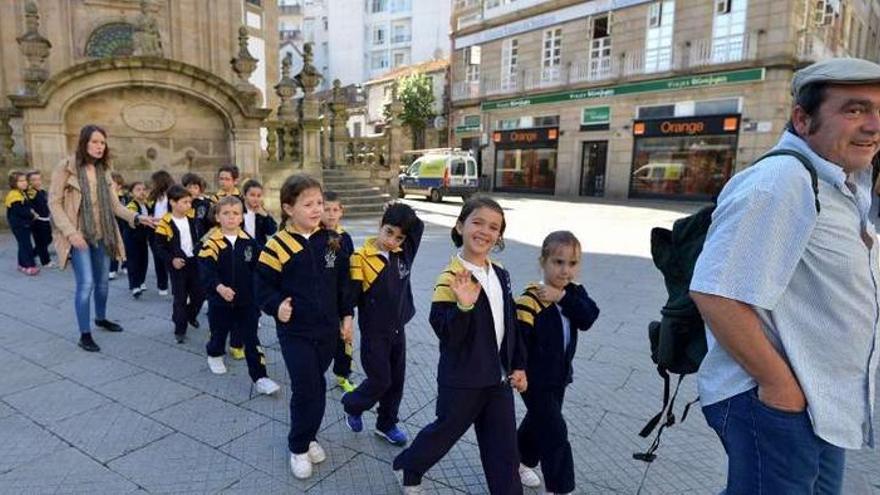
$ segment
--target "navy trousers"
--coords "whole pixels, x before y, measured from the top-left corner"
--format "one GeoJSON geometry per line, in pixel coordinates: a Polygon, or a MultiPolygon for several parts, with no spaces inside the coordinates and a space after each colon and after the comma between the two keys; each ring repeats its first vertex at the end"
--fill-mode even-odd
{"type": "Polygon", "coordinates": [[[347,378],[349,377],[352,371],[352,355],[347,351],[350,349],[340,335],[337,341],[333,359],[333,373],[337,376],[347,378]]]}
{"type": "Polygon", "coordinates": [[[728,456],[728,476],[725,495],[744,495],[748,494],[827,495],[842,493],[845,453],[844,449],[830,444],[815,435],[808,412],[793,413],[776,409],[766,405],[759,400],[756,388],[702,408],[709,426],[716,431],[728,456]]]}
{"type": "Polygon", "coordinates": [[[148,235],[149,247],[152,253],[155,273],[157,281],[157,286],[158,290],[168,290],[168,279],[169,277],[167,268],[158,251],[156,237],[154,233],[150,232],[148,235]]]}
{"type": "Polygon", "coordinates": [[[467,430],[473,424],[475,428],[482,463],[489,490],[492,495],[521,495],[523,491],[518,471],[519,457],[516,442],[516,424],[512,390],[506,382],[489,388],[465,389],[439,386],[435,421],[420,431],[410,446],[394,459],[393,470],[404,470],[404,483],[412,483],[414,477],[418,479],[441,459],[467,430]]]}
{"type": "Polygon", "coordinates": [[[28,227],[13,228],[13,233],[18,245],[18,266],[26,268],[36,267],[34,259],[35,255],[31,237],[31,229],[28,227]]]}
{"type": "Polygon", "coordinates": [[[180,270],[170,267],[170,274],[173,298],[172,317],[175,327],[174,334],[179,335],[185,334],[189,322],[196,319],[201,309],[205,298],[204,293],[199,277],[198,263],[196,257],[186,258],[186,265],[180,270]]]}
{"type": "Polygon", "coordinates": [[[336,344],[336,339],[316,340],[298,337],[282,331],[278,333],[278,340],[291,382],[290,415],[290,430],[288,436],[289,450],[296,455],[306,453],[310,442],[314,441],[323,418],[326,404],[326,386],[325,373],[329,367],[336,344]]]}
{"type": "Polygon", "coordinates": [[[406,362],[406,341],[404,332],[392,336],[384,337],[362,337],[360,352],[362,365],[367,377],[353,392],[344,395],[342,402],[347,414],[360,415],[365,411],[370,409],[378,402],[379,406],[376,429],[385,432],[398,423],[398,414],[403,392],[406,362]]]}
{"type": "Polygon", "coordinates": [[[568,440],[567,425],[562,413],[565,391],[565,387],[541,388],[532,386],[521,396],[528,410],[518,430],[517,435],[522,464],[534,468],[540,462],[546,490],[555,493],[575,492],[574,469],[571,445],[568,440]]]}
{"type": "Polygon", "coordinates": [[[51,260],[48,249],[49,246],[52,242],[52,234],[50,222],[36,220],[32,225],[32,233],[34,242],[35,252],[43,266],[47,265],[51,260]]]}
{"type": "Polygon", "coordinates": [[[129,288],[131,290],[141,287],[145,281],[149,262],[148,235],[144,228],[140,227],[133,229],[127,229],[124,235],[124,239],[126,251],[129,288]]]}
{"type": "Polygon", "coordinates": [[[243,338],[246,360],[250,378],[254,382],[267,376],[265,361],[265,357],[260,348],[257,336],[257,314],[252,306],[234,306],[228,303],[216,303],[210,300],[208,310],[208,317],[210,328],[210,339],[206,346],[206,351],[209,357],[217,357],[225,355],[225,346],[227,334],[234,328],[238,328],[243,338]]]}

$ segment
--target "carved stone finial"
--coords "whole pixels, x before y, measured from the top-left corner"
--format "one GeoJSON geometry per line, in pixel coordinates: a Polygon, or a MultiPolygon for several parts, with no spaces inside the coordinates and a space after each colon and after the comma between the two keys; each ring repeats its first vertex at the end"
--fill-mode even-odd
{"type": "Polygon", "coordinates": [[[241,26],[238,31],[239,47],[238,57],[231,59],[232,67],[239,79],[236,85],[237,90],[247,99],[250,105],[255,106],[260,100],[260,92],[258,88],[249,82],[250,75],[256,70],[258,60],[249,53],[248,46],[248,32],[247,27],[241,26]]]}
{"type": "Polygon", "coordinates": [[[16,39],[27,61],[27,66],[22,73],[25,84],[24,93],[28,95],[35,95],[40,87],[49,77],[49,72],[45,65],[45,61],[50,53],[51,43],[39,33],[39,14],[36,2],[30,1],[25,6],[26,32],[16,39]]]}
{"type": "Polygon", "coordinates": [[[323,77],[317,69],[312,65],[313,55],[313,51],[312,42],[304,43],[303,50],[303,66],[301,72],[294,78],[307,96],[313,93],[323,77]]]}
{"type": "Polygon", "coordinates": [[[292,121],[297,118],[297,111],[293,99],[297,90],[297,83],[290,76],[292,61],[292,54],[288,53],[285,57],[282,62],[281,78],[274,88],[281,102],[277,110],[278,117],[283,120],[292,121]]]}
{"type": "Polygon", "coordinates": [[[163,56],[161,37],[156,20],[149,11],[149,6],[150,2],[147,0],[140,0],[140,13],[136,21],[133,36],[134,54],[144,56],[155,56],[159,57],[163,56]]]}

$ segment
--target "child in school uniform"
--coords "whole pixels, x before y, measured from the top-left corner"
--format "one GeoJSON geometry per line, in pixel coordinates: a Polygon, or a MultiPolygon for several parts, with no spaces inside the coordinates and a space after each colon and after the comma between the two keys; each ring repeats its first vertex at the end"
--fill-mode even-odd
{"type": "Polygon", "coordinates": [[[220,198],[227,196],[232,196],[236,197],[244,203],[243,197],[237,186],[240,174],[238,166],[232,165],[227,165],[222,167],[218,170],[217,177],[218,191],[211,197],[212,203],[216,203],[220,198]]]}
{"type": "MultiPolygon", "coordinates": [[[[321,220],[322,227],[338,233],[341,237],[343,255],[350,258],[354,251],[353,241],[349,233],[344,230],[340,223],[345,210],[336,191],[324,191],[324,210],[321,220]]],[[[346,393],[353,391],[356,386],[351,380],[353,348],[353,343],[345,341],[340,333],[333,359],[333,372],[336,378],[337,385],[346,393]]]]}
{"type": "Polygon", "coordinates": [[[197,237],[200,239],[214,226],[214,220],[210,214],[212,204],[211,199],[204,195],[207,186],[206,182],[202,177],[192,172],[184,174],[181,178],[181,183],[190,193],[192,197],[192,201],[193,215],[196,222],[197,237]]]}
{"type": "Polygon", "coordinates": [[[5,206],[7,210],[7,219],[18,245],[18,270],[27,275],[38,275],[39,269],[34,262],[35,255],[32,240],[32,226],[37,216],[32,207],[27,195],[28,183],[26,173],[18,171],[13,171],[9,174],[8,181],[10,189],[5,198],[5,206]]]}
{"type": "Polygon", "coordinates": [[[352,328],[351,307],[347,304],[349,284],[349,260],[342,255],[340,237],[336,232],[320,228],[320,220],[323,209],[323,196],[320,182],[306,175],[300,174],[289,177],[282,186],[280,195],[284,227],[269,240],[260,255],[255,278],[257,298],[263,311],[275,318],[279,344],[291,381],[291,425],[287,444],[291,452],[290,466],[295,478],[306,479],[312,475],[313,465],[325,461],[326,455],[316,438],[326,406],[326,385],[324,374],[328,368],[337,342],[340,318],[345,332],[350,335],[352,328]]]}
{"type": "Polygon", "coordinates": [[[49,268],[55,266],[54,262],[51,259],[48,249],[52,242],[52,231],[47,191],[42,188],[42,177],[39,171],[35,170],[27,173],[28,189],[28,198],[36,215],[37,215],[32,225],[32,233],[35,249],[35,253],[40,260],[41,266],[49,268]]]}
{"type": "MultiPolygon", "coordinates": [[[[128,186],[126,185],[124,177],[118,172],[112,172],[111,177],[113,184],[113,190],[119,202],[123,205],[127,205],[130,201],[130,195],[128,186]]],[[[127,272],[127,264],[125,260],[121,262],[114,258],[110,261],[109,274],[109,279],[113,280],[117,278],[118,273],[123,273],[127,272]]],[[[116,221],[121,233],[125,231],[128,226],[127,222],[117,217],[116,221]]]]}
{"type": "Polygon", "coordinates": [[[503,246],[502,238],[505,228],[504,213],[499,204],[488,197],[476,196],[465,203],[452,231],[453,243],[461,249],[439,276],[435,285],[429,321],[439,339],[437,419],[419,432],[412,444],[394,459],[393,470],[403,470],[402,485],[405,494],[421,493],[421,477],[444,456],[472,424],[475,428],[483,467],[490,493],[494,495],[510,495],[523,494],[518,471],[519,459],[516,443],[516,426],[512,387],[522,393],[527,389],[525,345],[515,323],[515,310],[508,271],[488,258],[493,248],[503,246]]]}
{"type": "Polygon", "coordinates": [[[167,266],[171,281],[173,300],[172,319],[174,323],[174,334],[178,344],[186,341],[187,324],[196,328],[200,327],[197,317],[204,301],[204,292],[200,281],[196,256],[199,248],[199,240],[196,236],[195,220],[191,215],[191,195],[182,185],[173,185],[168,189],[167,194],[170,211],[161,220],[155,229],[158,247],[167,266]]]}
{"type": "Polygon", "coordinates": [[[261,183],[252,178],[244,183],[242,190],[244,202],[244,215],[242,227],[254,240],[260,249],[265,245],[268,239],[277,231],[278,227],[276,222],[272,216],[265,210],[263,202],[263,188],[261,183]]]}
{"type": "Polygon", "coordinates": [[[222,374],[227,371],[223,359],[227,333],[235,327],[241,333],[250,377],[259,393],[267,395],[273,394],[280,389],[279,385],[268,378],[264,357],[257,338],[257,327],[258,315],[254,296],[253,273],[260,251],[255,241],[241,229],[242,215],[242,204],[235,197],[224,197],[215,206],[215,222],[219,225],[207,234],[199,254],[199,265],[203,289],[207,296],[209,311],[210,339],[206,347],[208,366],[213,373],[222,374]]]}
{"type": "MultiPolygon", "coordinates": [[[[122,233],[126,251],[127,261],[127,275],[129,283],[129,289],[133,298],[139,299],[145,290],[144,285],[149,262],[149,237],[153,231],[146,226],[140,225],[133,227],[126,225],[122,233]]],[[[129,210],[143,216],[153,217],[153,209],[148,203],[146,188],[144,182],[136,181],[130,185],[131,199],[126,206],[129,210]]]]}
{"type": "MultiPolygon", "coordinates": [[[[169,207],[167,193],[170,187],[174,185],[174,181],[171,175],[165,170],[158,170],[151,175],[151,187],[148,197],[148,203],[152,209],[152,213],[156,224],[168,213],[169,207]]],[[[165,261],[162,259],[158,244],[158,237],[154,230],[148,237],[149,243],[149,247],[152,253],[155,274],[157,281],[158,294],[165,297],[168,293],[168,279],[169,275],[165,261]]]]}
{"type": "Polygon", "coordinates": [[[532,469],[540,462],[546,492],[553,494],[571,493],[575,491],[574,469],[571,446],[568,440],[567,427],[562,409],[566,387],[572,382],[572,363],[576,350],[579,331],[587,331],[599,316],[599,309],[582,285],[575,282],[581,265],[581,244],[570,231],[557,231],[549,234],[543,241],[539,260],[543,273],[543,281],[539,284],[529,284],[517,300],[517,324],[523,334],[527,349],[528,390],[521,395],[528,411],[518,430],[518,443],[522,462],[520,472],[524,485],[535,486],[541,483],[532,469]]]}
{"type": "Polygon", "coordinates": [[[367,377],[354,391],[344,394],[342,398],[347,424],[352,431],[359,432],[363,430],[362,413],[379,403],[375,433],[394,445],[403,446],[408,440],[405,432],[398,427],[398,414],[404,386],[406,351],[405,326],[415,314],[410,279],[413,264],[425,226],[410,206],[401,203],[388,205],[383,215],[377,236],[367,239],[351,258],[352,300],[356,302],[358,310],[358,322],[361,333],[361,361],[367,377]]]}

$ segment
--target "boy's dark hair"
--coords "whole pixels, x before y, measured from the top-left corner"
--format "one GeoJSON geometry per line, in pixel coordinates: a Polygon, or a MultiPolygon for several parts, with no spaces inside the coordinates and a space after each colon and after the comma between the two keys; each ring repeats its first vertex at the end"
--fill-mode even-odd
{"type": "Polygon", "coordinates": [[[381,226],[388,225],[400,228],[404,235],[408,235],[418,222],[418,219],[415,212],[410,206],[403,203],[393,203],[386,208],[381,221],[381,226]]]}
{"type": "Polygon", "coordinates": [[[217,175],[218,175],[219,177],[220,173],[227,172],[232,176],[234,180],[238,180],[240,174],[239,169],[236,165],[226,165],[219,168],[217,175]]]}
{"type": "Polygon", "coordinates": [[[244,184],[242,188],[242,196],[246,195],[249,189],[256,188],[263,189],[262,184],[258,181],[254,179],[248,179],[244,184]]]}
{"type": "Polygon", "coordinates": [[[27,175],[23,172],[14,170],[9,173],[8,178],[8,182],[10,189],[14,190],[17,189],[17,183],[20,177],[24,176],[27,179],[27,175]]]}
{"type": "Polygon", "coordinates": [[[337,192],[328,190],[323,193],[325,203],[328,202],[341,202],[341,201],[337,192]]]}
{"type": "Polygon", "coordinates": [[[146,184],[142,181],[133,181],[133,182],[129,184],[129,190],[132,191],[137,185],[141,185],[145,187],[146,187],[146,184]]]}
{"type": "Polygon", "coordinates": [[[183,198],[188,197],[192,197],[191,193],[183,186],[178,184],[174,184],[167,190],[166,195],[169,201],[178,201],[183,198]]]}
{"type": "Polygon", "coordinates": [[[201,191],[203,192],[207,189],[207,184],[205,180],[199,175],[195,173],[190,172],[185,174],[181,178],[181,184],[185,187],[195,184],[199,186],[201,191]]]}
{"type": "MultiPolygon", "coordinates": [[[[498,250],[503,250],[504,246],[503,235],[506,228],[506,222],[503,209],[496,201],[487,196],[475,195],[465,202],[456,223],[464,224],[469,216],[475,211],[481,208],[488,208],[500,214],[502,218],[502,223],[500,228],[499,237],[496,246],[498,250]]],[[[455,247],[460,248],[463,244],[463,239],[454,226],[451,228],[451,237],[455,247]]]]}
{"type": "Polygon", "coordinates": [[[38,175],[42,175],[40,171],[38,170],[31,170],[26,173],[26,178],[29,182],[31,178],[32,177],[38,175]]]}

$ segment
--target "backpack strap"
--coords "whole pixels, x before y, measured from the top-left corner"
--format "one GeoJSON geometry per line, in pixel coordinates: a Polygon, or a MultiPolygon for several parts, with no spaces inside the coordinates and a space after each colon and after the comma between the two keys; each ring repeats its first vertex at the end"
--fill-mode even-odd
{"type": "Polygon", "coordinates": [[[767,158],[775,156],[791,156],[799,160],[804,167],[810,174],[812,188],[814,193],[815,201],[815,206],[817,214],[820,213],[821,209],[818,194],[818,178],[816,170],[809,158],[797,151],[789,149],[776,149],[778,150],[773,150],[763,155],[752,163],[755,165],[767,158]]]}

